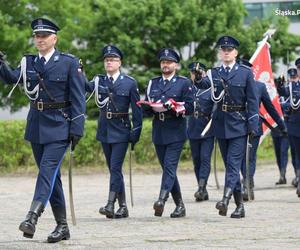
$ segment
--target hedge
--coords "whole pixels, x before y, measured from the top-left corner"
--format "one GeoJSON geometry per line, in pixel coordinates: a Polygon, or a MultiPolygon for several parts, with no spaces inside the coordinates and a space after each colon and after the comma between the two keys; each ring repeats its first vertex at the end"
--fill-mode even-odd
{"type": "MultiPolygon", "coordinates": [[[[17,120],[11,120],[9,121],[0,121],[0,172],[11,172],[21,168],[35,165],[31,150],[30,143],[24,140],[25,121],[17,120]]],[[[97,125],[97,121],[92,120],[88,120],[85,125],[85,134],[75,151],[75,164],[77,168],[83,168],[87,166],[96,166],[102,168],[106,168],[105,159],[99,142],[95,138],[97,125]]],[[[135,147],[134,157],[135,161],[139,168],[159,168],[157,159],[153,145],[151,141],[151,132],[152,128],[150,119],[144,119],[143,128],[140,140],[135,147]]],[[[274,162],[274,152],[271,138],[268,135],[267,137],[259,148],[258,155],[259,163],[263,163],[266,161],[270,161],[274,162]]],[[[189,166],[192,166],[190,149],[188,144],[186,142],[181,157],[182,166],[184,162],[189,161],[189,166]]],[[[223,165],[219,151],[218,153],[218,165],[223,165]]],[[[67,154],[63,166],[67,166],[69,154],[67,154]]]]}

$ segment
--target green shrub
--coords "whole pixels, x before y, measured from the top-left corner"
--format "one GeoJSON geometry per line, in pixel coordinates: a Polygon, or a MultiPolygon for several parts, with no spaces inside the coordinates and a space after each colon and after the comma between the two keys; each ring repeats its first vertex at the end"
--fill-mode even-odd
{"type": "MultiPolygon", "coordinates": [[[[22,168],[35,165],[31,150],[30,144],[23,139],[25,128],[25,121],[0,121],[0,172],[12,172],[20,170],[22,168]]],[[[74,167],[83,169],[88,166],[92,166],[101,169],[106,169],[106,164],[104,155],[100,143],[96,139],[97,120],[88,120],[85,125],[85,134],[75,150],[75,165],[74,167]]],[[[143,123],[143,128],[140,140],[136,145],[134,154],[135,168],[151,169],[155,168],[160,169],[151,137],[152,133],[152,123],[151,119],[145,119],[143,123]]],[[[273,139],[268,135],[259,148],[257,156],[258,160],[258,164],[262,164],[266,162],[274,162],[274,152],[272,140],[273,139]]],[[[181,161],[180,166],[190,169],[192,168],[190,147],[188,141],[187,141],[184,146],[181,156],[181,161]]],[[[218,148],[217,159],[217,164],[218,168],[223,168],[223,165],[220,152],[218,148]]],[[[67,153],[66,158],[63,163],[63,167],[67,167],[69,160],[69,153],[67,153]]]]}

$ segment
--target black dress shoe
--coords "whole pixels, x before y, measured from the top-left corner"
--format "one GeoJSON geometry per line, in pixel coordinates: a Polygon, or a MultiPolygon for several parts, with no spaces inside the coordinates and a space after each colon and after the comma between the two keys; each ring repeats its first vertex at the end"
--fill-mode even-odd
{"type": "Polygon", "coordinates": [[[128,210],[126,206],[121,206],[117,211],[114,216],[116,216],[114,217],[118,219],[121,218],[126,218],[130,215],[129,214],[128,210]]]}
{"type": "Polygon", "coordinates": [[[108,202],[106,206],[102,207],[99,209],[99,213],[106,216],[106,217],[112,219],[110,218],[114,218],[114,204],[116,200],[117,196],[117,193],[112,191],[109,192],[108,202]]]}
{"type": "Polygon", "coordinates": [[[36,229],[35,228],[35,227],[37,223],[38,219],[41,215],[44,210],[44,205],[39,201],[32,201],[32,203],[29,211],[25,219],[19,226],[19,230],[23,232],[23,236],[27,238],[33,238],[36,229]]]}
{"type": "Polygon", "coordinates": [[[274,184],[278,185],[282,185],[287,183],[286,177],[284,176],[280,176],[280,179],[274,184]]]}
{"type": "Polygon", "coordinates": [[[154,203],[153,208],[155,210],[154,215],[160,217],[162,216],[164,210],[165,202],[167,201],[169,193],[167,190],[161,190],[160,192],[159,199],[154,203]]]}
{"type": "Polygon", "coordinates": [[[221,201],[217,202],[216,206],[216,209],[220,210],[219,211],[219,215],[224,216],[226,216],[227,215],[228,205],[232,195],[232,189],[227,187],[226,188],[225,186],[224,191],[223,197],[221,201]]]}
{"type": "Polygon", "coordinates": [[[49,244],[50,243],[54,243],[58,242],[62,240],[69,240],[70,238],[70,234],[69,229],[67,224],[60,224],[58,225],[57,225],[54,231],[49,235],[47,240],[49,244]]]}
{"type": "Polygon", "coordinates": [[[233,194],[236,205],[237,206],[233,213],[231,214],[231,218],[244,218],[245,216],[245,209],[244,209],[242,193],[240,192],[234,192],[233,194]]]}

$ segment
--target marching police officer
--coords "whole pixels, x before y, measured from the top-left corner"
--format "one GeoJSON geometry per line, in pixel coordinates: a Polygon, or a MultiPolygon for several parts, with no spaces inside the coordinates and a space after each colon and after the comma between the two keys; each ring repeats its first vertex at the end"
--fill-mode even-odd
{"type": "Polygon", "coordinates": [[[219,53],[223,66],[214,68],[206,73],[210,81],[202,81],[200,86],[207,88],[211,86],[212,95],[212,99],[217,105],[217,110],[213,113],[212,124],[213,135],[218,139],[220,149],[226,169],[224,193],[221,201],[217,202],[216,207],[219,211],[219,215],[226,216],[230,199],[233,193],[235,201],[237,207],[231,215],[232,218],[240,218],[245,216],[241,187],[240,178],[239,174],[246,151],[247,137],[249,133],[252,137],[257,133],[258,127],[258,102],[255,93],[256,93],[253,75],[249,67],[236,63],[236,58],[238,54],[239,41],[233,37],[229,36],[221,36],[217,42],[217,46],[220,48],[219,53]]]}
{"type": "Polygon", "coordinates": [[[138,142],[142,127],[142,110],[136,103],[140,98],[136,80],[133,78],[120,72],[123,55],[122,51],[117,47],[113,45],[107,45],[102,49],[102,53],[106,75],[96,75],[92,81],[86,85],[86,90],[90,92],[95,92],[95,101],[100,110],[97,133],[96,137],[101,143],[110,173],[110,182],[108,200],[107,205],[100,208],[99,213],[104,215],[108,218],[125,218],[129,216],[126,201],[124,179],[123,180],[122,168],[129,142],[132,148],[138,142]],[[120,207],[115,214],[114,210],[114,205],[117,198],[120,207]],[[129,106],[132,110],[132,126],[129,116],[129,106]]]}
{"type": "MultiPolygon", "coordinates": [[[[269,123],[262,115],[260,115],[258,131],[256,135],[251,138],[251,145],[252,145],[249,156],[249,190],[247,190],[247,186],[245,185],[247,182],[246,177],[247,179],[246,168],[246,156],[244,159],[241,170],[243,178],[243,200],[248,202],[248,192],[249,192],[251,200],[254,200],[254,176],[256,168],[256,157],[257,151],[259,144],[260,138],[263,134],[262,123],[269,123]]],[[[256,87],[256,96],[258,100],[259,105],[263,104],[263,105],[268,113],[278,125],[278,129],[280,133],[285,135],[287,138],[287,130],[284,123],[274,106],[271,100],[266,87],[265,83],[259,81],[255,81],[256,87]]],[[[251,70],[252,64],[244,59],[239,59],[239,63],[249,67],[251,70]]],[[[274,130],[276,129],[271,129],[274,130]]]]}
{"type": "Polygon", "coordinates": [[[179,183],[176,172],[180,156],[185,141],[187,137],[186,122],[185,116],[193,112],[193,101],[191,85],[189,79],[176,74],[179,65],[180,58],[176,51],[170,48],[164,48],[159,51],[158,55],[162,76],[156,77],[150,80],[147,87],[146,100],[153,102],[163,103],[165,109],[160,111],[155,111],[151,109],[145,109],[145,114],[154,116],[152,134],[152,138],[160,164],[163,170],[159,198],[154,204],[155,216],[162,216],[166,200],[167,201],[170,191],[176,206],[174,212],[169,215],[173,218],[185,216],[186,212],[182,197],[179,183]],[[183,107],[185,110],[185,114],[174,112],[174,102],[171,101],[184,102],[183,107]]]}
{"type": "Polygon", "coordinates": [[[205,72],[206,66],[199,62],[192,62],[188,67],[190,71],[191,79],[193,83],[192,87],[194,100],[194,110],[188,120],[188,128],[187,132],[190,144],[195,173],[198,185],[198,189],[194,195],[197,201],[201,201],[208,200],[209,196],[206,187],[211,167],[211,157],[214,145],[214,137],[210,131],[203,136],[201,136],[201,132],[203,131],[210,119],[214,103],[212,102],[210,89],[201,89],[197,87],[197,83],[200,83],[202,80],[203,72],[205,72]]]}
{"type": "MultiPolygon", "coordinates": [[[[288,151],[290,146],[291,152],[292,164],[294,168],[295,174],[296,175],[297,164],[295,149],[293,145],[289,142],[289,138],[281,133],[276,132],[276,130],[272,130],[271,133],[274,146],[276,159],[280,174],[280,177],[276,185],[281,185],[287,183],[285,175],[288,161],[288,151]]],[[[280,101],[282,112],[283,110],[285,124],[288,120],[289,113],[288,115],[290,105],[289,104],[289,98],[285,98],[284,96],[280,96],[279,101],[280,101]]],[[[295,68],[292,68],[287,71],[289,77],[289,81],[298,80],[297,71],[295,68]]],[[[297,187],[297,177],[295,177],[292,182],[293,186],[297,187]]],[[[275,83],[283,80],[281,77],[275,80],[275,83]]],[[[285,83],[280,83],[283,84],[285,83]]]]}
{"type": "MultiPolygon", "coordinates": [[[[293,81],[289,82],[288,89],[283,84],[279,84],[277,89],[280,95],[284,96],[289,99],[289,105],[287,113],[288,114],[287,125],[290,143],[291,145],[295,147],[296,157],[295,155],[296,161],[296,180],[298,180],[296,193],[300,198],[300,166],[299,162],[300,156],[300,134],[299,130],[300,122],[300,83],[299,78],[295,77],[293,81]]],[[[300,62],[299,57],[295,63],[298,69],[300,66],[300,62]]]]}
{"type": "Polygon", "coordinates": [[[57,224],[56,228],[48,237],[48,242],[56,242],[69,239],[70,235],[66,217],[66,208],[61,179],[60,168],[64,155],[70,143],[73,150],[83,134],[85,117],[85,97],[84,80],[79,64],[79,60],[72,55],[63,53],[55,49],[59,27],[49,20],[43,18],[39,18],[32,21],[31,26],[33,30],[35,45],[38,51],[38,55],[25,55],[22,59],[20,68],[13,70],[3,62],[1,64],[0,75],[2,80],[7,83],[17,83],[20,76],[26,94],[30,100],[30,109],[27,118],[27,123],[25,135],[25,139],[31,142],[33,152],[39,171],[37,178],[34,196],[30,209],[24,221],[20,224],[19,229],[24,233],[24,237],[33,238],[37,222],[49,200],[57,224]]]}

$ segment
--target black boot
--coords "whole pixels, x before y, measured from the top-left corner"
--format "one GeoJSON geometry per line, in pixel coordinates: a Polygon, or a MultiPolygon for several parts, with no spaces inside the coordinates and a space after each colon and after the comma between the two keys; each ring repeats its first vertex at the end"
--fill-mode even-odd
{"type": "Polygon", "coordinates": [[[99,209],[99,213],[103,215],[106,215],[107,218],[114,218],[114,204],[116,200],[117,194],[116,192],[110,191],[109,193],[108,202],[106,206],[102,207],[99,209]]]}
{"type": "Polygon", "coordinates": [[[216,206],[216,209],[220,210],[219,211],[219,215],[224,216],[226,216],[227,215],[228,205],[232,195],[232,189],[227,187],[226,188],[225,186],[224,191],[223,197],[221,201],[217,202],[216,206]]]}
{"type": "Polygon", "coordinates": [[[208,193],[206,189],[206,185],[207,181],[204,179],[200,179],[199,181],[199,185],[198,190],[199,191],[195,192],[194,197],[195,197],[197,202],[204,201],[209,199],[208,193]]]}
{"type": "Polygon", "coordinates": [[[118,194],[118,198],[119,208],[115,214],[115,218],[127,218],[129,215],[126,203],[126,199],[125,192],[123,192],[118,194]]]}
{"type": "MultiPolygon", "coordinates": [[[[299,180],[298,182],[297,185],[297,189],[296,193],[300,199],[300,182],[299,180]]],[[[300,174],[300,170],[297,170],[296,173],[297,179],[300,180],[300,174]]]]}
{"type": "Polygon", "coordinates": [[[171,218],[176,218],[183,217],[187,214],[186,213],[185,207],[183,202],[181,193],[179,192],[180,193],[172,194],[172,196],[174,201],[176,205],[176,207],[174,211],[170,215],[171,218]]]}
{"type": "Polygon", "coordinates": [[[296,175],[293,179],[291,184],[296,188],[297,188],[299,180],[299,179],[296,175]]]}
{"type": "Polygon", "coordinates": [[[32,201],[30,209],[27,215],[25,220],[20,224],[19,229],[19,230],[23,232],[23,236],[27,238],[33,238],[35,231],[35,226],[37,223],[38,219],[41,215],[44,210],[44,205],[39,201],[32,201]]]}
{"type": "Polygon", "coordinates": [[[50,243],[54,243],[58,242],[62,240],[66,240],[70,239],[70,234],[67,222],[66,215],[66,208],[64,207],[52,207],[53,214],[55,218],[57,225],[53,232],[49,235],[47,240],[49,244],[50,243]]]}
{"type": "Polygon", "coordinates": [[[287,183],[285,175],[286,173],[286,169],[282,169],[280,172],[280,177],[278,181],[279,182],[274,183],[277,185],[287,184],[285,183],[287,183]]]}
{"type": "Polygon", "coordinates": [[[241,218],[245,217],[245,212],[244,208],[243,201],[242,193],[240,192],[234,192],[233,194],[236,206],[237,206],[235,210],[231,215],[231,218],[241,218]]]}
{"type": "Polygon", "coordinates": [[[154,203],[153,208],[155,211],[154,215],[159,217],[163,215],[162,214],[164,209],[165,202],[167,201],[169,193],[167,190],[161,190],[160,192],[159,199],[154,203]]]}

